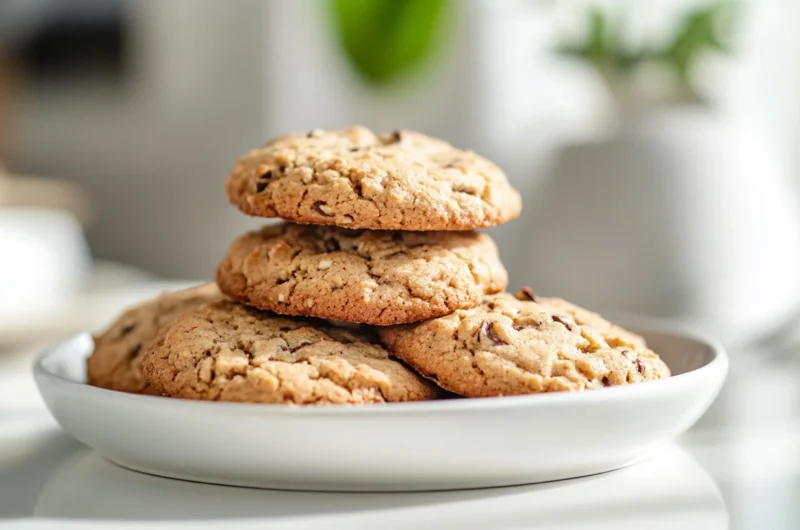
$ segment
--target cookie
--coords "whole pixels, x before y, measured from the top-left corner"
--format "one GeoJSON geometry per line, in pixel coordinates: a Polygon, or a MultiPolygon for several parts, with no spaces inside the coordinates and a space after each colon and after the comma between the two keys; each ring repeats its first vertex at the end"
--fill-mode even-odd
{"type": "Polygon", "coordinates": [[[500,224],[517,217],[521,209],[521,197],[509,184],[503,172],[490,161],[471,152],[458,149],[443,141],[410,131],[399,131],[378,135],[362,126],[343,130],[312,131],[307,134],[282,136],[240,158],[227,179],[227,194],[230,201],[246,214],[265,217],[278,217],[294,222],[382,230],[468,230],[500,224]]]}
{"type": "Polygon", "coordinates": [[[207,304],[181,314],[161,330],[156,340],[144,354],[143,371],[146,381],[161,394],[174,397],[204,400],[296,404],[360,404],[435,399],[437,388],[392,358],[369,330],[340,327],[321,321],[283,317],[226,300],[207,304]]]}
{"type": "Polygon", "coordinates": [[[647,348],[642,338],[610,323],[598,315],[560,299],[536,297],[528,288],[515,297],[507,293],[487,296],[478,308],[457,311],[450,315],[422,323],[380,329],[380,336],[391,352],[445,389],[466,397],[483,397],[561,391],[577,391],[665,378],[670,375],[669,370],[656,354],[647,348]]]}
{"type": "Polygon", "coordinates": [[[358,231],[341,228],[310,225],[277,224],[244,235],[233,243],[217,271],[217,281],[223,293],[248,305],[280,313],[378,325],[387,325],[412,322],[446,315],[457,309],[475,307],[485,294],[502,291],[507,283],[507,274],[499,259],[496,247],[488,236],[475,232],[444,233],[440,232],[358,231]]]}
{"type": "Polygon", "coordinates": [[[182,311],[222,297],[214,283],[183,290],[165,293],[157,298],[127,310],[103,332],[94,337],[94,351],[87,361],[87,375],[89,384],[113,390],[136,393],[147,393],[141,371],[141,355],[156,336],[160,328],[169,322],[182,311]]]}

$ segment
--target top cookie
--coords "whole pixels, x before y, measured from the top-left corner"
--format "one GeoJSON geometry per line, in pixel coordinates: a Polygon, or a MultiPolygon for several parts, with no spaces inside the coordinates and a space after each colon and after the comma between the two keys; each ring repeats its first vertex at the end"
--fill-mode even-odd
{"type": "Polygon", "coordinates": [[[161,330],[158,337],[144,355],[143,370],[146,380],[158,392],[168,396],[193,399],[248,402],[303,404],[359,404],[434,399],[438,393],[435,387],[389,356],[369,329],[342,328],[322,321],[281,317],[272,313],[262,312],[227,300],[207,304],[183,313],[161,330]]]}
{"type": "Polygon", "coordinates": [[[230,202],[249,215],[281,218],[300,223],[380,230],[468,230],[500,224],[517,217],[521,209],[521,197],[509,184],[504,174],[496,165],[472,152],[460,150],[443,141],[410,131],[399,131],[378,135],[363,127],[353,127],[345,130],[313,131],[305,135],[282,136],[240,158],[227,180],[227,194],[230,202]]]}
{"type": "Polygon", "coordinates": [[[487,296],[478,308],[457,311],[450,315],[421,323],[381,329],[381,338],[392,353],[438,383],[443,388],[466,397],[484,397],[559,391],[575,391],[659,379],[670,376],[669,370],[656,354],[647,348],[642,338],[610,323],[598,315],[560,299],[535,297],[528,288],[514,296],[507,293],[487,296]]]}
{"type": "Polygon", "coordinates": [[[160,328],[173,320],[180,312],[222,297],[216,285],[211,283],[193,288],[165,293],[155,299],[129,309],[121,315],[103,332],[94,337],[94,351],[87,361],[87,375],[89,384],[113,390],[136,393],[146,392],[146,386],[141,371],[141,356],[156,336],[160,328]]]}

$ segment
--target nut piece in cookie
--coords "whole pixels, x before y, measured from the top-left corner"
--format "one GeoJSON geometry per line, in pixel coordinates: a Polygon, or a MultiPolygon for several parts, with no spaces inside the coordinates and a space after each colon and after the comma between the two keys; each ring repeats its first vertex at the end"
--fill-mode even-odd
{"type": "Polygon", "coordinates": [[[539,297],[529,289],[522,289],[515,297],[507,293],[486,296],[480,306],[421,323],[382,328],[379,335],[392,353],[447,390],[466,397],[483,397],[561,391],[577,391],[665,378],[670,375],[669,369],[654,352],[648,349],[643,338],[610,323],[598,315],[560,299],[539,297]]]}
{"type": "Polygon", "coordinates": [[[507,274],[499,259],[496,247],[488,236],[472,231],[451,233],[433,232],[364,231],[313,225],[277,224],[241,236],[231,246],[217,271],[217,281],[223,293],[245,304],[279,313],[379,325],[406,323],[438,317],[459,309],[477,306],[484,295],[503,291],[507,282],[507,274]]]}
{"type": "Polygon", "coordinates": [[[155,337],[162,326],[169,323],[179,312],[222,298],[215,283],[210,283],[189,289],[164,293],[155,299],[129,309],[121,315],[103,332],[94,337],[94,351],[87,361],[88,384],[113,390],[135,393],[148,393],[141,372],[141,355],[155,337]]]}
{"type": "Polygon", "coordinates": [[[303,134],[281,136],[240,158],[227,178],[226,191],[230,202],[249,215],[281,218],[298,223],[332,225],[373,230],[469,230],[501,224],[517,217],[521,209],[521,196],[510,185],[501,169],[488,160],[470,151],[462,151],[443,141],[410,131],[377,134],[363,127],[353,127],[348,129],[324,131],[316,130],[303,134]]]}
{"type": "Polygon", "coordinates": [[[356,404],[435,399],[437,388],[392,358],[369,331],[335,326],[323,321],[282,317],[225,300],[204,305],[181,314],[161,330],[157,338],[143,356],[143,374],[149,385],[163,395],[188,399],[287,404],[356,404]]]}

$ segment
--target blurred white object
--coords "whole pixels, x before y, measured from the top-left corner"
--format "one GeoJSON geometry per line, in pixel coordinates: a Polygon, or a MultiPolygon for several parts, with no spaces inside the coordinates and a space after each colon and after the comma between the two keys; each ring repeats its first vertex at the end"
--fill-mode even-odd
{"type": "Polygon", "coordinates": [[[61,210],[69,213],[84,225],[90,221],[91,213],[88,199],[79,187],[71,183],[56,179],[6,174],[0,165],[0,208],[21,207],[43,209],[61,210]]]}
{"type": "Polygon", "coordinates": [[[83,287],[75,296],[63,300],[59,305],[33,312],[0,315],[0,350],[10,344],[44,344],[59,340],[84,330],[94,331],[103,328],[124,309],[153,297],[164,291],[184,288],[197,283],[196,281],[169,281],[155,280],[152,275],[128,265],[104,261],[95,261],[91,271],[85,279],[83,287]]]}
{"type": "Polygon", "coordinates": [[[566,148],[535,198],[527,202],[528,247],[527,251],[530,280],[535,288],[546,294],[557,294],[601,311],[623,311],[684,321],[702,327],[730,344],[750,340],[783,324],[800,300],[800,224],[796,194],[780,164],[757,135],[743,125],[696,107],[646,113],[622,126],[610,140],[566,148]]]}
{"type": "Polygon", "coordinates": [[[28,313],[54,307],[78,292],[85,276],[91,266],[91,258],[80,224],[71,214],[64,211],[30,208],[0,208],[0,318],[28,313]]]}

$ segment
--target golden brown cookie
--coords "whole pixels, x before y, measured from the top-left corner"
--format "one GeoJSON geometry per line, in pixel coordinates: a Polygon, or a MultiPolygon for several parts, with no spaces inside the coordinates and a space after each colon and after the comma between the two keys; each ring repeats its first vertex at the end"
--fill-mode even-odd
{"type": "Polygon", "coordinates": [[[642,338],[608,322],[598,315],[559,299],[535,297],[530,289],[524,289],[515,297],[507,293],[487,296],[480,306],[473,309],[457,311],[450,315],[421,323],[380,329],[381,338],[391,352],[445,389],[466,397],[483,397],[561,391],[574,391],[634,383],[668,377],[669,370],[656,354],[647,348],[642,338]]]}
{"type": "Polygon", "coordinates": [[[215,284],[211,283],[184,290],[164,293],[157,298],[127,310],[104,331],[94,337],[94,351],[87,361],[87,373],[89,384],[113,390],[136,393],[147,393],[141,371],[141,355],[155,337],[162,326],[170,322],[180,312],[220,298],[221,294],[215,284]]]}
{"type": "Polygon", "coordinates": [[[343,130],[313,131],[307,134],[282,136],[240,158],[227,180],[227,194],[230,201],[246,214],[265,217],[279,217],[294,222],[382,230],[468,230],[500,224],[517,217],[521,209],[521,197],[509,184],[503,172],[496,165],[472,152],[458,149],[443,141],[410,131],[399,131],[378,135],[362,126],[343,130]]]}
{"type": "Polygon", "coordinates": [[[161,394],[174,397],[205,400],[297,404],[355,404],[434,399],[438,393],[435,387],[389,356],[370,331],[335,326],[323,321],[282,317],[226,300],[207,304],[181,314],[161,330],[158,337],[143,356],[143,371],[146,381],[161,394]]]}
{"type": "Polygon", "coordinates": [[[358,231],[326,226],[278,224],[242,236],[233,243],[217,271],[217,281],[223,293],[248,305],[281,313],[379,325],[413,322],[449,314],[457,309],[475,307],[485,294],[503,291],[507,282],[507,274],[499,260],[496,247],[488,236],[475,232],[442,233],[438,232],[358,231]]]}

